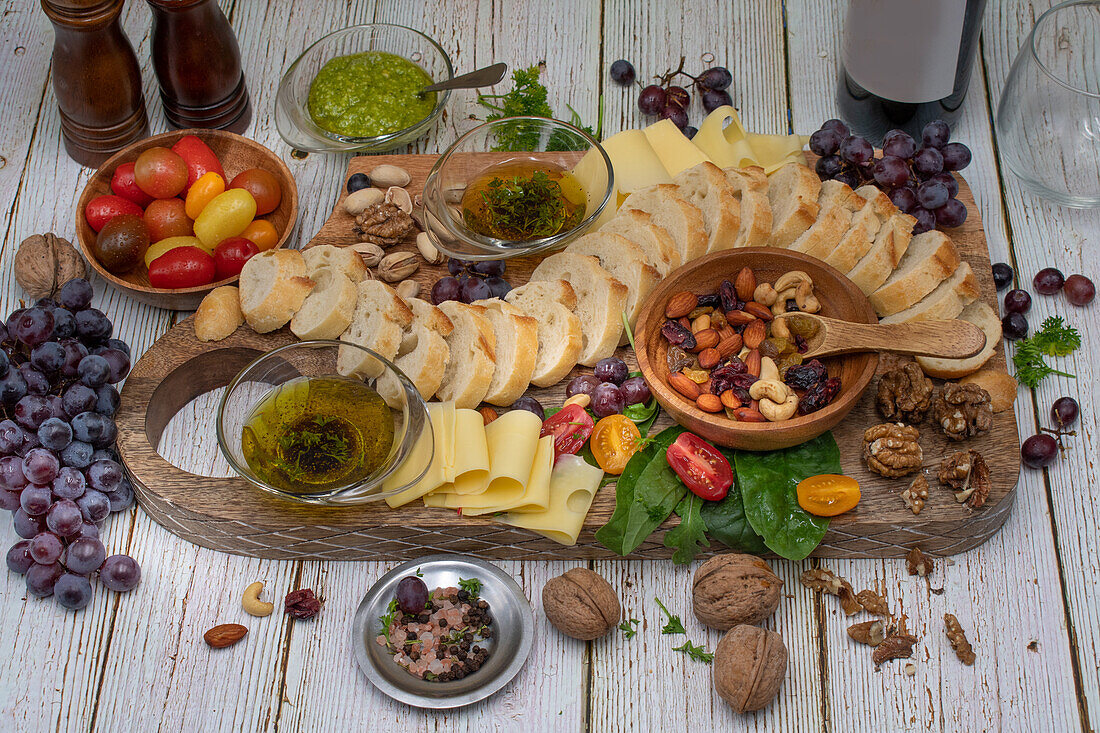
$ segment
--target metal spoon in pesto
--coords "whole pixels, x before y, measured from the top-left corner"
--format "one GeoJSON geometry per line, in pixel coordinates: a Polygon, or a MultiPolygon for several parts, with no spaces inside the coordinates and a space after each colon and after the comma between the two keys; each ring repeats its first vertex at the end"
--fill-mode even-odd
{"type": "Polygon", "coordinates": [[[450,80],[430,85],[421,89],[418,94],[423,94],[429,92],[458,89],[470,89],[493,85],[501,81],[509,68],[506,63],[501,62],[455,77],[450,80]]]}

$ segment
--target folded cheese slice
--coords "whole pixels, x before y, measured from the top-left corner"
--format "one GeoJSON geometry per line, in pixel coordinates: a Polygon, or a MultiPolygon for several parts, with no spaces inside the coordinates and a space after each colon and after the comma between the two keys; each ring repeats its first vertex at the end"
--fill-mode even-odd
{"type": "Polygon", "coordinates": [[[406,460],[383,485],[383,491],[392,490],[408,483],[422,467],[428,455],[432,456],[430,466],[417,483],[398,493],[384,499],[392,509],[404,505],[454,480],[454,457],[455,411],[453,402],[443,403],[427,403],[427,409],[431,427],[423,432],[406,460]]]}
{"type": "Polygon", "coordinates": [[[455,409],[454,457],[453,466],[454,475],[452,484],[454,493],[460,495],[481,493],[487,485],[489,471],[489,458],[484,419],[480,413],[471,409],[455,409]]]}
{"type": "Polygon", "coordinates": [[[711,160],[699,147],[695,146],[671,120],[665,119],[644,128],[644,134],[669,176],[674,177],[684,170],[711,160]]]}
{"type": "Polygon", "coordinates": [[[512,508],[508,511],[521,513],[542,512],[546,511],[549,505],[550,480],[554,463],[554,443],[552,434],[539,439],[538,447],[531,470],[522,504],[512,508]]]}
{"type": "Polygon", "coordinates": [[[736,109],[727,105],[715,109],[706,117],[691,141],[717,165],[722,168],[742,168],[753,165],[762,167],[768,175],[789,162],[806,163],[802,149],[809,139],[799,135],[773,135],[748,132],[744,129],[736,109]]]}
{"type": "Polygon", "coordinates": [[[497,521],[533,531],[563,545],[570,546],[575,544],[603,476],[602,470],[589,464],[578,456],[563,455],[558,460],[551,473],[549,487],[549,505],[544,512],[524,513],[509,512],[493,518],[497,521]]]}

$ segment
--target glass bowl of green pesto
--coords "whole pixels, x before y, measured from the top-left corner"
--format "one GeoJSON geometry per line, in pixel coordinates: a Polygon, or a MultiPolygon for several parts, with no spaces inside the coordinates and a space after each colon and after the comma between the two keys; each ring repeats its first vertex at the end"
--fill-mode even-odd
{"type": "Polygon", "coordinates": [[[282,138],[293,148],[309,152],[383,152],[398,148],[424,135],[443,113],[451,91],[419,93],[424,86],[451,80],[454,75],[450,57],[436,41],[415,29],[393,24],[377,23],[353,26],[333,32],[312,44],[294,62],[281,79],[275,105],[275,124],[282,138]]]}

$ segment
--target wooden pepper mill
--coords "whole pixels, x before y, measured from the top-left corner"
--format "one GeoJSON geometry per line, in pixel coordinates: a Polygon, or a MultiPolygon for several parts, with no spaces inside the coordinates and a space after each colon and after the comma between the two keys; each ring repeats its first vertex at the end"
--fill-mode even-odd
{"type": "Polygon", "coordinates": [[[153,12],[152,51],[154,69],[159,83],[164,111],[169,123],[178,128],[217,128],[242,133],[251,120],[251,106],[242,68],[238,42],[228,21],[215,0],[146,0],[153,12]]]}
{"type": "Polygon", "coordinates": [[[126,145],[148,135],[148,122],[142,91],[140,70],[132,47],[122,31],[119,20],[124,0],[41,0],[43,10],[53,24],[55,35],[52,64],[53,86],[59,109],[65,148],[70,157],[85,166],[97,166],[126,145]]]}

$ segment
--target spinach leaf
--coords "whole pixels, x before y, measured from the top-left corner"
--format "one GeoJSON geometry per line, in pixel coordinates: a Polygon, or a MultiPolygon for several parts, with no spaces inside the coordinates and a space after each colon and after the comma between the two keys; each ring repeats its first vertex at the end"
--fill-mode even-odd
{"type": "MultiPolygon", "coordinates": [[[[734,550],[756,554],[763,554],[767,552],[767,548],[760,536],[753,529],[746,517],[742,494],[735,473],[733,483],[726,497],[716,502],[704,502],[700,514],[710,535],[723,544],[734,550]]],[[[722,454],[730,461],[731,466],[735,465],[735,452],[727,449],[721,449],[722,454]]]]}
{"type": "Polygon", "coordinates": [[[703,548],[711,546],[706,537],[707,528],[700,515],[700,509],[704,502],[701,498],[693,493],[689,492],[680,501],[674,510],[681,517],[681,524],[666,533],[664,540],[665,547],[676,548],[672,558],[673,562],[677,564],[689,564],[703,548]]]}
{"type": "Polygon", "coordinates": [[[799,506],[796,495],[796,486],[799,481],[813,475],[841,472],[838,446],[829,432],[794,448],[760,453],[738,451],[735,455],[736,480],[740,486],[746,517],[753,530],[760,535],[768,548],[782,557],[793,560],[800,560],[808,556],[820,542],[828,528],[828,520],[810,515],[799,506]]]}
{"type": "Polygon", "coordinates": [[[634,422],[638,428],[640,433],[643,438],[647,436],[650,429],[657,419],[660,413],[660,407],[655,398],[653,398],[647,403],[638,403],[625,407],[622,414],[634,422]]]}

